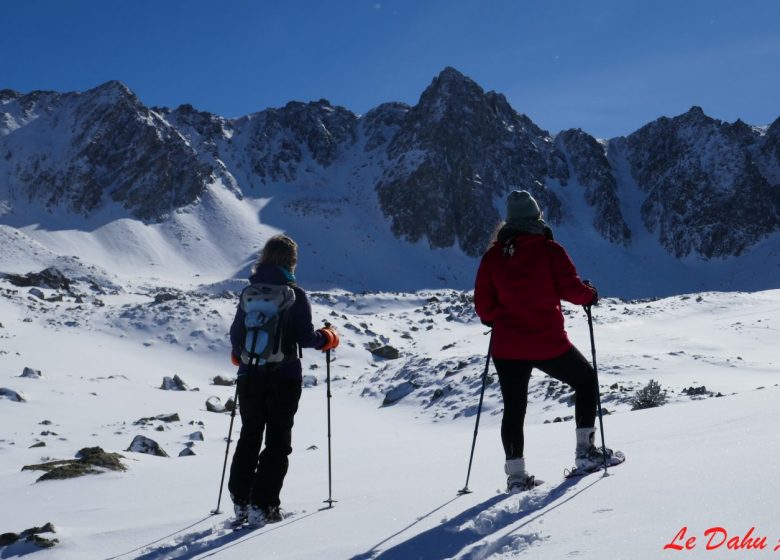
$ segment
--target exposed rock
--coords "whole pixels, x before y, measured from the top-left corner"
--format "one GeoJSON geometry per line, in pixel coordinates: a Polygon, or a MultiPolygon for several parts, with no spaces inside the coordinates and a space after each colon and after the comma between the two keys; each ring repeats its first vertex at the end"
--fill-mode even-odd
{"type": "Polygon", "coordinates": [[[5,274],[5,278],[12,284],[21,287],[41,287],[55,289],[70,290],[70,285],[71,281],[60,271],[53,267],[49,267],[38,273],[31,272],[24,275],[9,274],[5,274]]]}
{"type": "Polygon", "coordinates": [[[179,457],[194,456],[196,455],[195,451],[190,448],[184,448],[178,455],[179,457]]]}
{"type": "Polygon", "coordinates": [[[707,390],[706,386],[695,387],[691,386],[682,390],[682,394],[690,396],[705,396],[712,393],[707,390]]]}
{"type": "Polygon", "coordinates": [[[160,389],[165,390],[187,391],[191,389],[177,374],[172,377],[166,376],[163,379],[160,389]]]}
{"type": "Polygon", "coordinates": [[[41,300],[45,300],[45,295],[40,289],[36,288],[31,288],[28,292],[29,295],[33,297],[37,298],[41,300]]]}
{"type": "Polygon", "coordinates": [[[159,421],[167,423],[176,422],[180,422],[180,416],[176,413],[170,413],[166,414],[162,414],[152,417],[144,417],[132,423],[135,425],[146,425],[154,422],[159,421]]]}
{"type": "Polygon", "coordinates": [[[198,431],[190,434],[188,437],[191,441],[204,441],[204,436],[202,431],[198,431]]]}
{"type": "Polygon", "coordinates": [[[13,390],[6,388],[0,388],[0,398],[5,398],[17,402],[26,402],[26,399],[19,393],[13,390]]]}
{"type": "Polygon", "coordinates": [[[0,144],[10,156],[8,162],[9,168],[19,170],[9,176],[8,187],[21,198],[38,200],[51,208],[63,206],[73,213],[87,215],[110,201],[118,203],[131,215],[142,220],[158,220],[175,209],[194,202],[208,184],[213,169],[201,159],[185,138],[157,113],[145,107],[131,91],[119,82],[113,81],[83,93],[67,94],[33,92],[10,102],[5,108],[36,116],[26,123],[28,134],[5,136],[0,144]],[[28,146],[37,144],[46,147],[30,152],[28,146]],[[59,139],[55,144],[43,140],[53,136],[59,139]]]}
{"type": "Polygon", "coordinates": [[[165,293],[160,293],[156,294],[152,305],[160,304],[161,303],[178,299],[178,297],[176,294],[164,292],[165,293]]]}
{"type": "Polygon", "coordinates": [[[387,392],[383,401],[383,406],[387,406],[395,403],[411,393],[419,387],[415,384],[407,381],[400,384],[387,392]]]}
{"type": "Polygon", "coordinates": [[[220,398],[216,396],[212,396],[207,399],[205,405],[207,411],[211,412],[222,413],[227,410],[226,406],[223,404],[220,398]]]}
{"type": "Polygon", "coordinates": [[[24,466],[21,470],[41,470],[47,472],[35,481],[56,480],[73,478],[89,474],[100,474],[107,470],[122,471],[127,469],[120,461],[123,457],[116,453],[108,453],[98,446],[89,448],[82,448],[76,455],[76,459],[52,461],[44,463],[24,466]]]}
{"type": "Polygon", "coordinates": [[[137,435],[135,437],[126,451],[148,454],[163,457],[170,457],[160,446],[157,442],[142,435],[137,435]]]}
{"type": "Polygon", "coordinates": [[[235,385],[236,381],[235,379],[222,376],[223,375],[218,375],[213,378],[212,383],[219,386],[231,386],[235,385]]]}
{"type": "Polygon", "coordinates": [[[625,246],[629,245],[632,237],[631,232],[622,215],[617,190],[617,183],[606,155],[605,147],[594,138],[579,129],[572,129],[558,133],[554,144],[564,153],[577,181],[585,190],[584,195],[586,203],[595,209],[592,225],[606,240],[625,246]]]}
{"type": "Polygon", "coordinates": [[[400,354],[399,350],[392,346],[388,345],[382,345],[370,349],[370,352],[375,356],[381,358],[390,360],[394,360],[400,358],[400,354]]]}
{"type": "Polygon", "coordinates": [[[20,377],[26,378],[39,379],[43,376],[40,370],[36,370],[28,367],[25,367],[20,377]]]}
{"type": "Polygon", "coordinates": [[[706,116],[699,107],[693,107],[685,114],[672,118],[663,117],[643,127],[620,142],[614,142],[615,150],[625,154],[636,183],[648,195],[641,207],[643,221],[648,230],[658,234],[659,241],[664,248],[677,257],[684,257],[692,253],[707,258],[737,255],[771,233],[780,230],[780,194],[762,173],[754,155],[759,149],[759,133],[741,122],[727,123],[706,116]]]}
{"type": "Polygon", "coordinates": [[[561,218],[561,202],[546,185],[547,176],[566,183],[569,175],[565,159],[553,143],[550,135],[533,124],[527,116],[518,114],[501,94],[483,91],[477,84],[453,68],[446,68],[422,94],[418,104],[406,113],[388,147],[388,164],[376,189],[382,210],[391,221],[393,232],[415,243],[425,237],[433,248],[457,245],[469,255],[478,256],[487,247],[492,231],[501,218],[492,201],[516,188],[530,190],[545,209],[546,217],[555,225],[561,218]]]}
{"type": "Polygon", "coordinates": [[[310,388],[318,385],[318,381],[316,377],[317,376],[309,375],[304,375],[303,378],[303,387],[306,388],[310,388]]]}
{"type": "MultiPolygon", "coordinates": [[[[25,530],[20,533],[6,533],[0,534],[0,547],[10,546],[23,539],[27,543],[43,548],[50,548],[59,543],[58,539],[51,539],[39,536],[42,533],[57,533],[52,523],[48,523],[41,527],[35,527],[25,530]]],[[[20,556],[25,553],[20,552],[20,556]]]]}

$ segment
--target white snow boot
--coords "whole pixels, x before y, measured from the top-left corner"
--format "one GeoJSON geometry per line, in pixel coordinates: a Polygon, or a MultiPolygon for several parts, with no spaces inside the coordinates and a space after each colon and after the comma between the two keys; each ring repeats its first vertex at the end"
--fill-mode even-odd
{"type": "MultiPolygon", "coordinates": [[[[591,472],[598,470],[604,466],[605,462],[604,452],[601,447],[595,446],[595,428],[576,428],[576,437],[577,441],[575,455],[575,468],[582,471],[591,472]]],[[[613,450],[606,448],[606,461],[609,466],[613,455],[613,450]]]]}
{"type": "Polygon", "coordinates": [[[507,480],[507,491],[511,493],[528,490],[535,486],[535,477],[527,473],[525,467],[525,458],[515,458],[506,460],[505,465],[505,473],[508,475],[507,480]]]}

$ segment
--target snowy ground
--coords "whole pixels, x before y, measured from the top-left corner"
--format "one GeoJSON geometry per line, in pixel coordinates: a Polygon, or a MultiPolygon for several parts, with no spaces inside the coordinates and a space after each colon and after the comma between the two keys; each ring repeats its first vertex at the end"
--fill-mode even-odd
{"type": "MultiPolygon", "coordinates": [[[[44,301],[0,279],[0,387],[20,393],[27,402],[0,399],[0,533],[54,523],[58,546],[34,553],[40,559],[267,557],[296,559],[597,558],[657,559],[666,557],[715,558],[773,557],[780,535],[776,512],[780,483],[771,468],[780,458],[776,339],[780,324],[780,290],[751,293],[706,293],[636,302],[607,299],[594,311],[608,445],[623,450],[629,459],[606,477],[597,474],[567,483],[561,474],[573,461],[572,408],[567,391],[535,373],[526,431],[528,468],[546,483],[528,494],[504,496],[503,460],[498,432],[501,404],[495,381],[488,386],[468,495],[456,495],[464,485],[487,340],[471,309],[468,293],[449,290],[408,293],[356,294],[334,291],[312,294],[315,318],[333,322],[344,336],[333,363],[333,509],[324,508],[328,490],[324,356],[307,350],[303,366],[319,383],[304,390],[296,425],[290,471],[281,497],[292,518],[253,532],[230,532],[222,526],[228,514],[209,516],[217,500],[229,415],[205,411],[207,397],[232,397],[233,388],[210,384],[214,375],[231,375],[226,337],[238,286],[218,285],[199,289],[121,282],[99,275],[75,285],[81,304],[65,293],[62,301],[44,301]],[[71,459],[80,448],[97,445],[124,456],[128,470],[65,480],[35,482],[41,473],[20,468],[50,459],[71,459]],[[651,410],[630,411],[629,397],[653,378],[666,389],[671,404],[651,410]],[[767,537],[765,550],[727,550],[720,532],[704,533],[715,526],[733,536],[767,537]],[[138,433],[157,440],[171,457],[165,458],[125,451],[138,433]],[[178,374],[195,391],[164,391],[159,388],[164,377],[178,374]],[[396,360],[373,357],[368,348],[388,343],[400,352],[396,360]],[[690,551],[663,550],[685,526],[690,551]],[[177,412],[179,422],[134,424],[138,419],[177,412]],[[26,366],[42,371],[41,379],[19,377],[26,366]],[[387,394],[406,393],[400,401],[383,407],[387,394]],[[177,456],[189,443],[195,456],[177,456]],[[682,392],[690,387],[704,393],[692,396],[682,392]],[[200,430],[205,441],[191,439],[200,430]]],[[[566,308],[569,336],[589,356],[588,325],[580,308],[566,308]]],[[[0,548],[0,559],[24,554],[26,544],[0,548]]],[[[42,289],[45,298],[58,292],[42,289]]]]}

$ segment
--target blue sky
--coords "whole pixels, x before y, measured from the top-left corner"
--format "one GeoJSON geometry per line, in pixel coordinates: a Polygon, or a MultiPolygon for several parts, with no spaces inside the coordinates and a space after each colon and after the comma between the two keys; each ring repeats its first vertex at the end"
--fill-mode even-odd
{"type": "Polygon", "coordinates": [[[29,0],[0,2],[0,87],[24,92],[39,89],[79,92],[115,78],[129,86],[145,104],[175,107],[184,103],[231,118],[294,101],[325,99],[361,114],[387,100],[416,104],[421,92],[445,66],[453,66],[487,89],[504,93],[513,107],[553,133],[574,126],[604,138],[628,134],[657,117],[677,115],[698,104],[712,117],[764,125],[780,117],[780,0],[276,0],[29,0]]]}

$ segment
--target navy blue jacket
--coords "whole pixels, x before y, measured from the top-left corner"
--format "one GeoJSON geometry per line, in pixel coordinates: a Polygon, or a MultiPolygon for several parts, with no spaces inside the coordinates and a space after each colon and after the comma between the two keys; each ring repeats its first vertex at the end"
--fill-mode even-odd
{"type": "MultiPolygon", "coordinates": [[[[303,348],[319,348],[325,345],[328,339],[322,334],[314,330],[312,322],[311,305],[303,289],[292,283],[296,298],[294,303],[284,315],[282,326],[282,338],[284,351],[286,355],[284,362],[279,366],[266,372],[260,369],[260,374],[269,374],[290,379],[302,380],[302,368],[295,344],[303,348]]],[[[284,272],[278,266],[267,264],[261,264],[248,280],[252,284],[256,283],[280,285],[290,284],[284,272]]],[[[246,330],[244,324],[245,314],[239,302],[234,320],[230,329],[230,337],[233,354],[239,356],[242,350],[246,334],[246,330]]],[[[248,374],[248,366],[242,363],[238,370],[238,375],[248,374]]]]}

